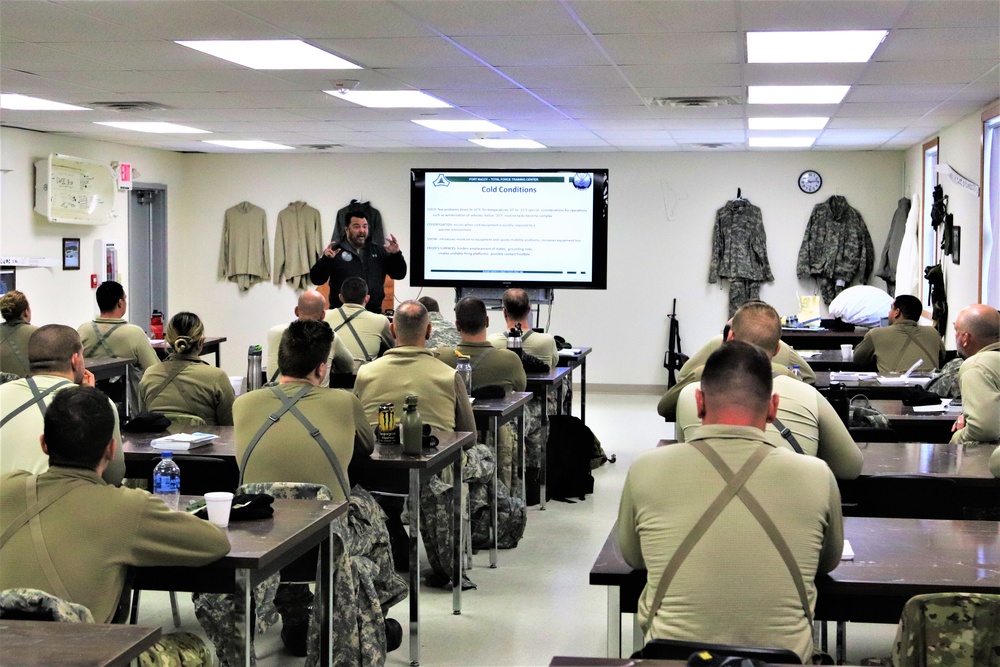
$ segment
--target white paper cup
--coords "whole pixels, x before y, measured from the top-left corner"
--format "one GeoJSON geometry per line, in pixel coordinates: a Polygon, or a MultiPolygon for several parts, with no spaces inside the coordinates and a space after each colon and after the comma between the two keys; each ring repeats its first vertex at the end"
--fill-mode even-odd
{"type": "Polygon", "coordinates": [[[846,361],[849,361],[853,359],[853,346],[850,344],[844,344],[840,346],[841,351],[842,359],[846,361]]]}
{"type": "Polygon", "coordinates": [[[234,494],[229,492],[210,492],[205,494],[205,498],[209,517],[209,521],[221,527],[227,527],[228,525],[234,494]]]}

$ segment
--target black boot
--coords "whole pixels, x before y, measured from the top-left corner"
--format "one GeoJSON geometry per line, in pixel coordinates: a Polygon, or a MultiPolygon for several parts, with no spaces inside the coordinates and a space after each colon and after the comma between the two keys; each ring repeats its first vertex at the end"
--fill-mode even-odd
{"type": "Polygon", "coordinates": [[[399,648],[402,644],[403,632],[401,625],[397,620],[390,618],[385,618],[385,628],[387,652],[391,652],[399,648]]]}

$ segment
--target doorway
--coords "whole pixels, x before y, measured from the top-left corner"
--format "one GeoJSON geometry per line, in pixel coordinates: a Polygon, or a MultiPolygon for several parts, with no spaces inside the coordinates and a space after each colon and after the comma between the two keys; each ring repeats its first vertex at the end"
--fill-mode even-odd
{"type": "Polygon", "coordinates": [[[165,185],[159,184],[136,183],[129,194],[129,249],[128,320],[144,329],[149,334],[151,312],[157,310],[167,315],[167,191],[165,185]]]}

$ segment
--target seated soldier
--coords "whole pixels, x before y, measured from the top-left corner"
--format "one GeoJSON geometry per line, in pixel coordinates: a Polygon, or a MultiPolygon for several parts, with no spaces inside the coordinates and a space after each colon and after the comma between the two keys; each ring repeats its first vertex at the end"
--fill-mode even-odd
{"type": "Polygon", "coordinates": [[[798,654],[805,663],[812,663],[812,620],[816,597],[815,576],[838,567],[844,545],[840,495],[836,481],[824,462],[775,446],[763,435],[766,424],[774,419],[780,400],[773,392],[769,358],[755,346],[736,341],[725,344],[708,358],[695,399],[703,425],[694,430],[688,442],[642,452],[628,471],[621,498],[616,538],[628,565],[648,569],[647,582],[638,603],[638,618],[647,640],[655,638],[788,649],[798,654]],[[694,528],[706,511],[731,486],[735,492],[702,531],[694,528]],[[692,540],[690,552],[678,548],[692,540]]]}
{"type": "MultiPolygon", "coordinates": [[[[39,328],[32,336],[27,347],[30,376],[0,385],[0,474],[20,469],[37,474],[47,471],[50,460],[37,445],[44,428],[44,416],[55,395],[64,388],[82,384],[94,386],[94,376],[86,369],[79,335],[73,328],[64,325],[50,324],[39,328]]],[[[116,486],[121,483],[125,473],[125,463],[121,447],[116,447],[112,461],[104,468],[103,481],[116,486]]],[[[121,441],[117,411],[113,403],[107,400],[114,415],[113,436],[117,443],[121,441]]]]}
{"type": "MultiPolygon", "coordinates": [[[[767,429],[767,439],[776,446],[792,449],[823,459],[838,479],[854,479],[861,473],[862,453],[832,406],[816,389],[786,374],[788,370],[772,361],[773,385],[775,393],[781,397],[776,418],[773,425],[767,429]]],[[[781,332],[780,318],[772,306],[758,301],[743,305],[734,316],[730,339],[750,343],[760,348],[770,357],[776,352],[781,332]]],[[[678,400],[676,430],[677,440],[686,441],[700,424],[694,396],[697,382],[683,388],[678,400]]],[[[700,379],[703,368],[696,371],[694,379],[700,379]]]]}
{"type": "MultiPolygon", "coordinates": [[[[353,354],[344,344],[341,336],[335,335],[329,358],[327,362],[327,374],[321,381],[320,386],[329,386],[329,373],[340,374],[353,374],[354,370],[353,354]]],[[[297,320],[325,320],[327,299],[315,289],[301,293],[294,311],[297,320]]],[[[278,360],[278,354],[281,337],[288,326],[287,322],[271,328],[267,335],[267,357],[266,366],[268,379],[270,383],[276,382],[280,372],[278,360]]]]}
{"type": "MultiPolygon", "coordinates": [[[[960,355],[964,360],[958,372],[961,389],[963,413],[955,423],[952,443],[987,442],[993,443],[1000,442],[1000,313],[993,307],[983,304],[976,304],[963,309],[954,322],[956,344],[960,355]]],[[[994,475],[999,470],[993,466],[994,475]]],[[[994,454],[991,464],[998,457],[994,454]]]]}
{"type": "Polygon", "coordinates": [[[0,325],[0,372],[11,373],[24,378],[29,372],[28,351],[28,342],[33,332],[39,328],[31,324],[31,310],[27,298],[21,291],[12,290],[0,297],[0,314],[4,318],[4,323],[0,325]]]}
{"type": "Polygon", "coordinates": [[[879,374],[899,373],[907,371],[917,362],[921,362],[914,370],[927,371],[944,366],[945,350],[941,337],[935,327],[918,325],[922,310],[920,299],[910,295],[901,295],[896,297],[888,314],[890,326],[871,329],[854,349],[854,362],[862,366],[876,365],[879,374]]]}
{"type": "Polygon", "coordinates": [[[204,326],[196,314],[182,311],[171,318],[165,334],[166,341],[172,350],[166,360],[147,369],[140,383],[140,410],[167,414],[175,424],[186,423],[216,425],[233,425],[232,411],[235,394],[226,372],[199,359],[204,342],[204,326]]]}
{"type": "Polygon", "coordinates": [[[230,546],[225,531],[188,513],[171,511],[162,500],[143,490],[110,487],[101,477],[114,458],[118,443],[113,437],[116,416],[106,396],[92,387],[72,387],[57,392],[46,412],[40,446],[51,462],[48,471],[36,476],[22,470],[0,476],[0,527],[9,538],[0,548],[0,557],[5,565],[0,571],[0,588],[35,588],[89,608],[96,622],[109,623],[115,615],[129,566],[198,566],[212,562],[229,553],[230,546]],[[33,517],[24,515],[36,494],[38,499],[33,517]],[[52,568],[42,565],[46,559],[52,568]]]}
{"type": "Polygon", "coordinates": [[[442,347],[456,347],[462,341],[453,323],[445,319],[440,312],[440,307],[437,300],[428,296],[423,296],[416,300],[423,305],[428,311],[432,328],[431,338],[428,340],[427,347],[432,349],[442,347]]]}
{"type": "Polygon", "coordinates": [[[326,311],[324,318],[342,340],[355,359],[362,363],[366,363],[380,356],[386,350],[393,347],[394,342],[389,326],[389,319],[380,314],[366,309],[369,298],[368,287],[364,280],[358,277],[344,279],[340,292],[340,300],[344,303],[340,307],[326,311]]]}

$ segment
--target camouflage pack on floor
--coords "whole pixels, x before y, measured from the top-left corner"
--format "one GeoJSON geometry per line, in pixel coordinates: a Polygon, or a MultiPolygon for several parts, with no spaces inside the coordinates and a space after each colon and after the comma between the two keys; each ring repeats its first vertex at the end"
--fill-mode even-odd
{"type": "Polygon", "coordinates": [[[944,593],[917,596],[909,600],[903,610],[892,654],[892,664],[896,667],[1000,667],[1000,595],[982,595],[958,593],[944,593]]]}
{"type": "Polygon", "coordinates": [[[89,609],[85,606],[69,602],[44,591],[28,588],[13,588],[0,591],[0,618],[26,619],[44,621],[93,623],[94,619],[89,609]]]}

